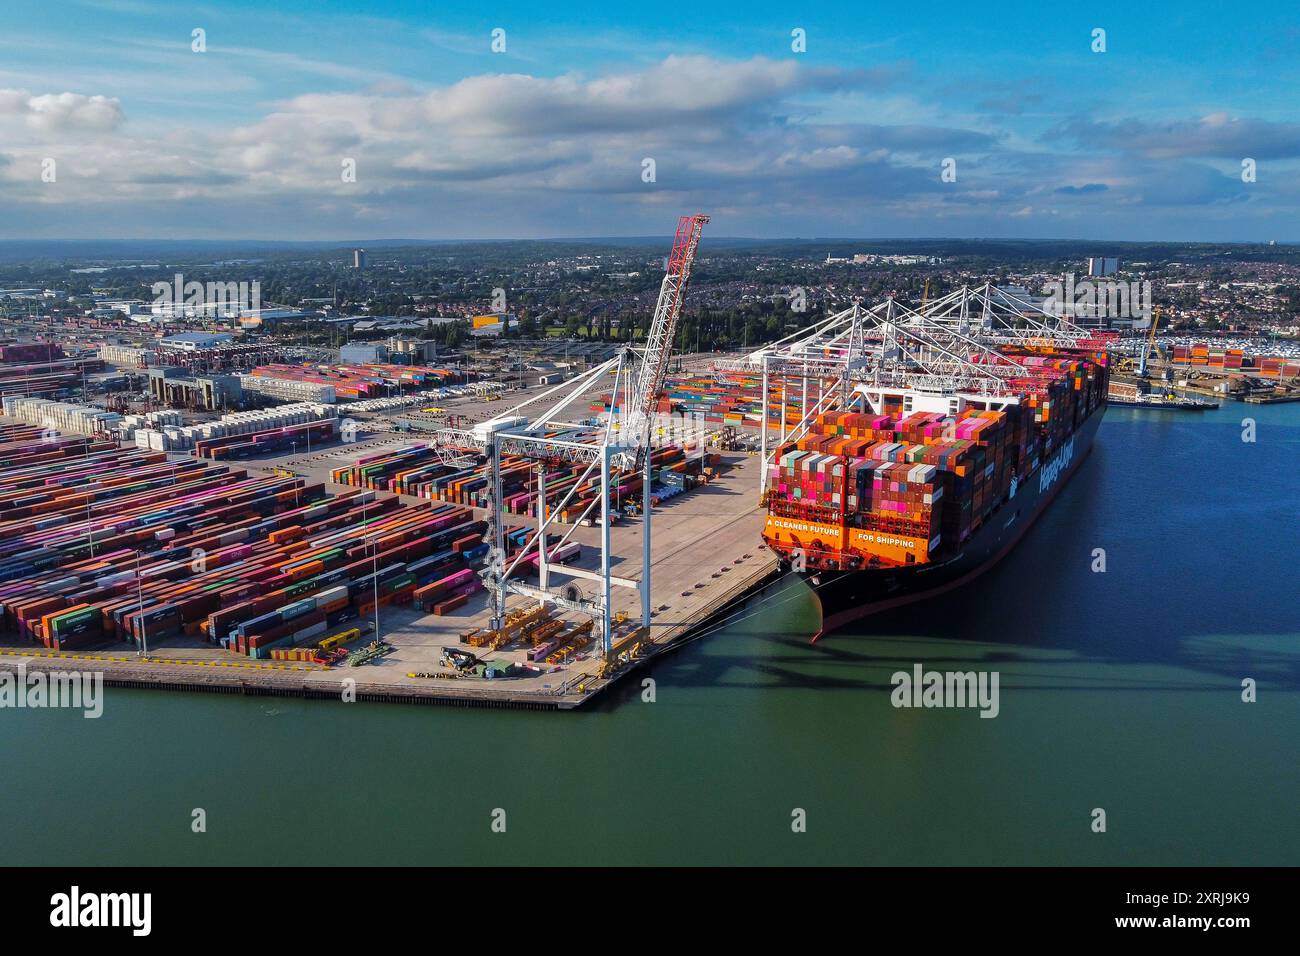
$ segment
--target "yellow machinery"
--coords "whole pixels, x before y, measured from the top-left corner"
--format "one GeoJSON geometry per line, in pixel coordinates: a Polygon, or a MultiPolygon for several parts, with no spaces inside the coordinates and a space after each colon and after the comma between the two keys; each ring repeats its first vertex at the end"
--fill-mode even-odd
{"type": "Polygon", "coordinates": [[[623,663],[634,660],[639,655],[642,645],[649,636],[649,629],[642,627],[638,627],[612,642],[610,653],[602,663],[599,673],[601,677],[605,677],[620,667],[623,663]]]}
{"type": "Polygon", "coordinates": [[[1161,314],[1160,306],[1153,310],[1151,326],[1139,347],[1136,358],[1128,357],[1121,359],[1117,365],[1117,370],[1130,372],[1141,378],[1148,377],[1148,365],[1151,360],[1158,359],[1166,364],[1165,379],[1172,380],[1172,370],[1169,366],[1168,358],[1158,344],[1156,336],[1161,314]]]}
{"type": "Polygon", "coordinates": [[[526,635],[550,619],[551,608],[541,605],[536,605],[529,608],[513,611],[506,618],[500,630],[475,631],[461,637],[463,641],[474,647],[485,647],[496,650],[510,643],[522,635],[526,635]]]}
{"type": "Polygon", "coordinates": [[[1156,307],[1153,312],[1152,322],[1147,337],[1142,346],[1139,354],[1138,373],[1139,377],[1146,377],[1148,360],[1153,357],[1167,362],[1167,358],[1156,342],[1156,332],[1160,318],[1160,308],[1156,307]]]}
{"type": "Polygon", "coordinates": [[[321,640],[318,644],[319,650],[328,650],[361,637],[361,632],[359,628],[352,628],[321,640]]]}
{"type": "Polygon", "coordinates": [[[562,643],[546,657],[545,662],[549,664],[561,663],[591,642],[593,635],[593,623],[590,619],[571,627],[560,639],[562,643]]]}

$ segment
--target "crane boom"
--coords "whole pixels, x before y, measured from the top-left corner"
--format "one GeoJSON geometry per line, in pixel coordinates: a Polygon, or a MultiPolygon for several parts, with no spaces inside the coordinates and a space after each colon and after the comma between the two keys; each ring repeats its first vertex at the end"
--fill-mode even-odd
{"type": "Polygon", "coordinates": [[[1155,307],[1152,322],[1147,336],[1143,341],[1139,349],[1138,376],[1146,378],[1148,361],[1152,357],[1158,358],[1163,362],[1166,358],[1156,341],[1156,331],[1160,321],[1161,313],[1160,307],[1155,307]]]}
{"type": "Polygon", "coordinates": [[[657,396],[663,385],[685,295],[703,226],[709,221],[709,216],[696,214],[680,217],[652,322],[648,331],[646,344],[630,395],[625,403],[628,413],[622,432],[624,443],[636,445],[638,461],[646,451],[646,428],[655,409],[657,396]]]}
{"type": "Polygon", "coordinates": [[[608,656],[612,647],[611,586],[639,588],[642,602],[642,628],[650,628],[650,422],[666,376],[669,359],[701,231],[709,216],[681,216],[645,346],[639,353],[628,344],[614,357],[501,413],[470,428],[439,428],[436,437],[437,453],[444,463],[467,461],[474,465],[481,454],[488,470],[487,540],[491,547],[482,583],[492,592],[491,630],[500,632],[506,622],[506,597],[511,593],[592,616],[601,626],[601,654],[608,656]],[[576,522],[596,510],[591,520],[600,522],[600,573],[571,568],[552,572],[596,579],[602,586],[598,598],[570,597],[548,586],[546,530],[589,478],[600,483],[599,498],[589,499],[576,522]],[[614,519],[610,480],[613,468],[644,469],[642,576],[640,582],[611,575],[610,527],[614,519]],[[502,459],[507,454],[533,459],[537,468],[537,528],[517,554],[507,554],[504,521],[502,459]],[[610,375],[614,377],[610,406],[625,409],[623,425],[615,439],[612,417],[599,432],[569,422],[566,409],[610,375]],[[544,481],[549,461],[564,460],[586,465],[579,479],[554,506],[548,503],[544,481]],[[540,587],[509,579],[514,570],[529,554],[539,555],[540,587]],[[557,395],[559,400],[539,414],[528,408],[557,395]]]}

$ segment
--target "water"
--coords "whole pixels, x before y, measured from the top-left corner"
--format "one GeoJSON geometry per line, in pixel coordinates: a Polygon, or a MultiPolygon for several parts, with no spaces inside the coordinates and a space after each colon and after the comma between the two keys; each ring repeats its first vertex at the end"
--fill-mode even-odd
{"type": "Polygon", "coordinates": [[[58,711],[0,711],[0,795],[12,821],[0,858],[6,864],[733,864],[754,863],[927,864],[1300,864],[1300,615],[1297,610],[1300,407],[1232,405],[1205,415],[1111,409],[1089,460],[1018,549],[974,587],[860,623],[857,633],[806,644],[816,619],[802,585],[777,584],[721,630],[652,667],[657,702],[642,703],[640,686],[623,687],[595,710],[572,714],[328,703],[111,690],[100,721],[58,711]],[[974,710],[895,710],[889,703],[890,675],[919,663],[933,670],[998,670],[1002,709],[997,719],[980,719],[974,710]],[[1239,700],[1244,676],[1258,680],[1258,703],[1239,700]],[[807,833],[791,833],[792,809],[807,811],[807,833]],[[1246,415],[1258,422],[1257,443],[1240,441],[1246,415]],[[1091,812],[1106,810],[1107,833],[1091,833],[1091,812]],[[207,811],[207,833],[191,832],[193,809],[207,811]],[[1092,573],[1093,549],[1105,548],[1107,572],[1092,573]],[[506,810],[506,833],[490,831],[495,808],[506,810]]]}

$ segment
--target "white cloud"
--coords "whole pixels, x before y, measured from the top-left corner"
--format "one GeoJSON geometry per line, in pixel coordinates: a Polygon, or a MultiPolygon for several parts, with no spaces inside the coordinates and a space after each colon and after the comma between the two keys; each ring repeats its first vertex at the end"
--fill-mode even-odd
{"type": "Polygon", "coordinates": [[[69,92],[33,96],[24,90],[0,89],[0,119],[17,118],[30,128],[41,132],[53,132],[65,130],[105,131],[115,129],[125,118],[119,99],[98,95],[90,96],[69,92]]]}
{"type": "MultiPolygon", "coordinates": [[[[1044,202],[1061,203],[1068,215],[1096,214],[1126,205],[1196,207],[1239,202],[1240,184],[1205,164],[1179,166],[1175,175],[1103,136],[1090,149],[1065,149],[1056,140],[1080,130],[1071,126],[1042,141],[1011,136],[998,126],[953,118],[940,109],[900,110],[913,96],[876,96],[900,74],[888,69],[866,71],[809,68],[796,59],[721,60],[700,56],[670,56],[654,64],[593,75],[481,74],[431,90],[381,82],[344,93],[309,92],[271,104],[242,124],[220,127],[208,117],[153,126],[111,97],[0,88],[0,140],[12,161],[0,167],[8,235],[83,234],[80,223],[128,223],[136,235],[197,234],[307,236],[373,234],[462,237],[620,233],[654,230],[669,208],[731,209],[741,223],[778,223],[767,228],[853,231],[865,222],[993,221],[1030,222],[1048,214],[1044,202]],[[963,156],[960,184],[940,184],[938,163],[943,156],[963,156]],[[44,156],[58,159],[58,183],[43,183],[38,174],[44,156]],[[357,182],[342,182],[342,160],[356,160],[357,182]],[[642,181],[642,160],[656,161],[657,183],[642,181]]],[[[1211,113],[1193,125],[1201,140],[1256,141],[1260,132],[1289,137],[1291,130],[1211,113]]],[[[1101,129],[1112,139],[1127,128],[1114,122],[1101,129]]]]}

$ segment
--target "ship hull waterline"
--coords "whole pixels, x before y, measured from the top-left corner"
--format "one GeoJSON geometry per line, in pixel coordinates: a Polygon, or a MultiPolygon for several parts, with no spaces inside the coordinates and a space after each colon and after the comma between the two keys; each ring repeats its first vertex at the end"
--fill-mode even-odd
{"type": "Polygon", "coordinates": [[[1107,406],[1103,403],[1086,419],[1063,446],[1018,484],[1016,493],[1002,504],[962,547],[959,553],[941,561],[917,566],[834,572],[801,573],[820,605],[821,624],[810,643],[870,615],[937,596],[969,583],[994,566],[1013,549],[1083,464],[1090,453],[1096,433],[1107,406]],[[1067,457],[1050,473],[1061,455],[1067,457]]]}

